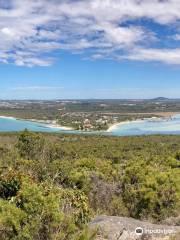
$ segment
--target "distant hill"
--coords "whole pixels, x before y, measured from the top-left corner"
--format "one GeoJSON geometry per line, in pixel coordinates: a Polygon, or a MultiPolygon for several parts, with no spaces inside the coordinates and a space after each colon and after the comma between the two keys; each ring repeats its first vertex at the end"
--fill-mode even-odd
{"type": "Polygon", "coordinates": [[[158,97],[151,100],[156,101],[167,101],[171,99],[163,97],[162,97],[158,97]]]}

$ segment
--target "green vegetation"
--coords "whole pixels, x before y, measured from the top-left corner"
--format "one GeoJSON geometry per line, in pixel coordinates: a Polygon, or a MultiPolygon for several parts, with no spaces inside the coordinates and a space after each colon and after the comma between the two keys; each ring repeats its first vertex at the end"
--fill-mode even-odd
{"type": "MultiPolygon", "coordinates": [[[[74,129],[91,131],[92,130],[107,130],[109,126],[115,123],[127,120],[135,120],[135,119],[151,117],[155,116],[160,117],[164,116],[164,113],[175,112],[180,112],[180,99],[175,99],[173,100],[161,98],[146,100],[56,100],[52,101],[24,100],[19,101],[14,100],[8,101],[0,101],[0,115],[11,116],[18,118],[27,119],[34,119],[43,121],[47,122],[56,123],[65,126],[73,127],[74,129]]],[[[169,116],[172,114],[168,114],[165,116],[169,116]]]]}
{"type": "Polygon", "coordinates": [[[42,134],[25,131],[19,134],[0,134],[0,225],[1,239],[26,240],[52,239],[65,240],[88,240],[93,239],[96,233],[88,232],[87,225],[91,218],[99,214],[126,216],[156,222],[160,222],[172,216],[177,216],[180,211],[180,136],[155,136],[133,137],[117,137],[51,134],[42,134]]]}

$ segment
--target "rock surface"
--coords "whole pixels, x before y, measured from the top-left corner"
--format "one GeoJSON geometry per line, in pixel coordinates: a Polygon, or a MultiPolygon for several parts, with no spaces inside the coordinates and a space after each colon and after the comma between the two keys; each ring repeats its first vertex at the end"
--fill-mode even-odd
{"type": "MultiPolygon", "coordinates": [[[[152,224],[148,222],[141,221],[131,218],[122,217],[108,216],[99,216],[94,219],[90,224],[90,228],[93,229],[98,229],[98,235],[96,239],[99,240],[140,240],[140,239],[144,240],[148,239],[157,240],[169,240],[176,236],[180,233],[180,226],[174,226],[162,225],[152,224]]],[[[177,239],[179,238],[175,238],[173,239],[177,239]]]]}

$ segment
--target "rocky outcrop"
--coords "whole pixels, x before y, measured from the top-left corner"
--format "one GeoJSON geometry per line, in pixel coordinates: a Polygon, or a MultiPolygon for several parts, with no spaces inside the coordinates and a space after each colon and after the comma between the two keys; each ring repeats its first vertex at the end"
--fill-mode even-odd
{"type": "Polygon", "coordinates": [[[99,216],[94,219],[90,224],[90,228],[93,229],[97,229],[98,232],[96,240],[101,240],[150,240],[148,239],[155,240],[168,240],[172,239],[180,233],[180,226],[176,226],[162,225],[152,224],[148,222],[141,221],[131,218],[122,217],[108,216],[99,216]]]}

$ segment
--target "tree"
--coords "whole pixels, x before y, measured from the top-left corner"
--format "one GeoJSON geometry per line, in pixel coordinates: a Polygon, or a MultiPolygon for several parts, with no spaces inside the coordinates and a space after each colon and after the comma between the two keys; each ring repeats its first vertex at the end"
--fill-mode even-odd
{"type": "Polygon", "coordinates": [[[21,132],[18,138],[17,147],[19,151],[21,157],[29,159],[38,159],[41,155],[42,154],[45,140],[41,134],[33,132],[29,132],[28,130],[23,130],[25,131],[21,132]]]}

